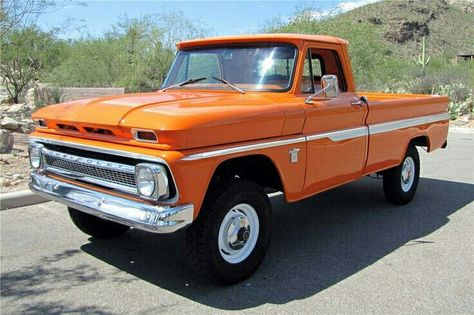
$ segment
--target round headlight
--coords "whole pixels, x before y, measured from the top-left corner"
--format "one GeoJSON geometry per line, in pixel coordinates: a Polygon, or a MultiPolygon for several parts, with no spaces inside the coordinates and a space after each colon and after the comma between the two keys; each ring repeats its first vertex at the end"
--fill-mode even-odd
{"type": "Polygon", "coordinates": [[[29,150],[29,158],[31,166],[36,169],[40,168],[41,164],[41,147],[32,145],[29,150]]]}
{"type": "Polygon", "coordinates": [[[147,197],[148,197],[152,196],[155,190],[155,181],[153,172],[148,168],[144,167],[142,168],[141,168],[137,171],[136,182],[137,189],[140,195],[147,197]]]}

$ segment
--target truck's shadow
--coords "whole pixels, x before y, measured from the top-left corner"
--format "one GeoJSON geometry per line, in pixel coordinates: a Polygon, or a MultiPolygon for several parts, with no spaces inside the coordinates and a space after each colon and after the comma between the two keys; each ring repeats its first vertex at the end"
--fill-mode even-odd
{"type": "Polygon", "coordinates": [[[279,304],[312,296],[367,267],[402,246],[431,246],[430,234],[449,222],[448,216],[473,201],[474,185],[431,179],[421,179],[419,190],[415,199],[411,204],[403,207],[390,206],[384,199],[380,183],[367,178],[295,204],[286,204],[281,196],[273,198],[275,223],[271,246],[263,263],[253,276],[242,283],[228,287],[218,287],[198,278],[187,264],[183,246],[183,233],[172,235],[154,235],[134,230],[116,240],[104,241],[94,240],[82,246],[82,250],[120,269],[150,283],[205,305],[227,310],[238,310],[258,306],[266,303],[279,304]]]}

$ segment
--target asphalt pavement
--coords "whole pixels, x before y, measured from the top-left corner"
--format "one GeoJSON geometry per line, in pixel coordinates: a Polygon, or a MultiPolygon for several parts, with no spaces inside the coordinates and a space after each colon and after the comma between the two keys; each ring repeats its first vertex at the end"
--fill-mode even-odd
{"type": "Polygon", "coordinates": [[[366,178],[294,204],[287,204],[281,196],[273,197],[274,231],[268,254],[257,272],[244,282],[230,287],[215,286],[195,274],[189,266],[183,249],[184,233],[180,232],[173,235],[154,235],[134,230],[114,240],[95,240],[77,230],[70,221],[64,206],[52,202],[0,212],[1,260],[1,314],[34,313],[141,314],[160,313],[190,313],[195,314],[239,311],[244,313],[301,314],[317,313],[344,314],[388,314],[413,313],[474,314],[474,134],[450,133],[448,148],[428,154],[421,149],[422,175],[416,197],[409,205],[401,207],[391,206],[384,199],[381,180],[366,178]]]}

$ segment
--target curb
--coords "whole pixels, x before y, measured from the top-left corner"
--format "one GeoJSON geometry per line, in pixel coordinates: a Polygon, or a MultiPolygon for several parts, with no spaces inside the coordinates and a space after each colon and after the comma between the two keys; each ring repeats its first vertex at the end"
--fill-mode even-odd
{"type": "Polygon", "coordinates": [[[449,132],[456,133],[470,134],[474,133],[474,129],[472,128],[453,127],[452,127],[450,125],[449,130],[449,132]]]}
{"type": "Polygon", "coordinates": [[[24,190],[24,191],[5,193],[0,194],[0,211],[26,206],[42,203],[50,201],[37,195],[29,190],[24,190]]]}

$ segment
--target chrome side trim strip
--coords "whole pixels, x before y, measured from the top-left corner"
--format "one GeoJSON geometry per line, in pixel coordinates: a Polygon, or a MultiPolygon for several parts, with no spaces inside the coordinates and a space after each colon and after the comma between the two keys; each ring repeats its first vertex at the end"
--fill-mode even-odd
{"type": "Polygon", "coordinates": [[[239,153],[255,150],[280,146],[310,141],[324,138],[328,138],[332,141],[340,141],[369,135],[368,134],[368,127],[358,127],[356,128],[343,130],[324,133],[311,135],[310,136],[294,138],[295,139],[282,140],[248,145],[200,153],[194,154],[185,157],[181,160],[188,161],[203,159],[230,154],[239,153]]]}
{"type": "Polygon", "coordinates": [[[307,141],[317,140],[318,139],[329,138],[330,140],[335,142],[349,139],[356,138],[369,135],[368,134],[368,127],[363,126],[365,127],[360,127],[329,132],[311,135],[310,135],[306,137],[307,141]]]}
{"type": "Polygon", "coordinates": [[[185,157],[181,160],[187,161],[203,159],[230,154],[245,152],[260,149],[280,146],[327,138],[335,142],[369,135],[401,129],[434,122],[448,120],[449,116],[447,112],[439,114],[389,122],[354,128],[327,132],[323,133],[310,135],[305,137],[300,137],[288,140],[274,141],[255,144],[247,145],[224,149],[205,152],[194,154],[185,157]]]}
{"type": "Polygon", "coordinates": [[[174,206],[155,206],[142,201],[136,201],[113,195],[85,188],[75,185],[57,180],[33,171],[31,174],[29,187],[35,193],[47,199],[56,201],[83,212],[114,222],[134,227],[138,229],[154,233],[172,233],[187,226],[193,222],[194,208],[194,204],[185,204],[174,206]]]}
{"type": "Polygon", "coordinates": [[[447,120],[449,120],[449,113],[443,113],[439,114],[409,119],[395,121],[384,123],[369,125],[369,134],[371,135],[386,132],[392,131],[400,129],[412,127],[429,123],[447,120]]]}
{"type": "Polygon", "coordinates": [[[268,142],[247,145],[217,150],[200,153],[190,155],[183,158],[184,161],[189,161],[196,160],[225,155],[244,152],[274,147],[292,144],[306,142],[306,138],[304,137],[295,138],[286,140],[280,140],[268,142]]]}

